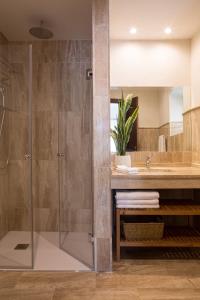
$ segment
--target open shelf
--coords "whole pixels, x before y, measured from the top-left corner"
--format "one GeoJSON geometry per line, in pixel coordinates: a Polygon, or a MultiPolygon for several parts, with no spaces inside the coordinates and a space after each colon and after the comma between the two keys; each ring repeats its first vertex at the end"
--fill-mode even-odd
{"type": "Polygon", "coordinates": [[[189,247],[200,247],[200,231],[193,228],[174,227],[170,228],[166,228],[164,237],[160,240],[153,240],[133,241],[121,240],[120,242],[120,246],[123,247],[189,247]]]}
{"type": "Polygon", "coordinates": [[[137,248],[135,247],[148,248],[187,248],[200,248],[200,231],[192,226],[190,227],[165,227],[165,233],[163,238],[159,240],[151,240],[133,241],[123,240],[121,237],[121,217],[126,216],[191,216],[200,216],[200,206],[199,201],[187,200],[171,200],[161,200],[160,208],[150,209],[116,208],[116,253],[117,261],[121,260],[120,259],[120,247],[130,247],[137,248]]]}
{"type": "Polygon", "coordinates": [[[200,215],[200,205],[193,202],[190,204],[182,204],[184,203],[178,204],[162,204],[161,203],[160,208],[143,209],[123,208],[117,208],[117,210],[119,210],[120,215],[155,215],[182,215],[189,216],[200,215]]]}

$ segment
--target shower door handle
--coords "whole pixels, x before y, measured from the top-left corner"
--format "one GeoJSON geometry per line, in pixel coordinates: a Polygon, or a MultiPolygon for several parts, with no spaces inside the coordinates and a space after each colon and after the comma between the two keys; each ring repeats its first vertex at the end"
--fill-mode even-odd
{"type": "Polygon", "coordinates": [[[57,153],[57,157],[60,158],[60,157],[64,157],[64,153],[57,153]]]}
{"type": "Polygon", "coordinates": [[[24,157],[25,160],[30,160],[32,158],[31,155],[32,154],[25,154],[24,157]]]}

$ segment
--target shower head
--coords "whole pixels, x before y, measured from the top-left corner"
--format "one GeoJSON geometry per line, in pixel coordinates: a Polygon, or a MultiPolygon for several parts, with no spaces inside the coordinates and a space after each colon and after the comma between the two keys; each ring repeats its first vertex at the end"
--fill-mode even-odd
{"type": "Polygon", "coordinates": [[[44,27],[43,26],[44,22],[42,20],[39,27],[34,27],[30,28],[29,33],[33,36],[39,39],[49,39],[53,37],[53,33],[48,29],[44,27]]]}

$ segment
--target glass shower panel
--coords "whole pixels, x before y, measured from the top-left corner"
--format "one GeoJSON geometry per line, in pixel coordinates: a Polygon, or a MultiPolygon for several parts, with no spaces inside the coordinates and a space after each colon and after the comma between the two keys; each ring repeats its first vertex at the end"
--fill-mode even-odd
{"type": "MultiPolygon", "coordinates": [[[[84,56],[73,61],[62,64],[61,80],[61,102],[59,114],[59,147],[58,160],[59,168],[60,214],[59,222],[60,228],[60,247],[68,253],[90,267],[93,267],[93,252],[92,235],[93,231],[92,224],[93,209],[92,202],[92,81],[86,78],[87,71],[91,66],[91,41],[73,41],[71,45],[72,50],[80,48],[84,56]]],[[[77,55],[81,53],[77,51],[77,55]]]]}
{"type": "Polygon", "coordinates": [[[31,181],[31,86],[31,48],[26,44],[13,42],[0,46],[0,127],[1,131],[0,138],[0,268],[12,268],[17,269],[32,268],[33,263],[32,242],[32,214],[31,181]]]}

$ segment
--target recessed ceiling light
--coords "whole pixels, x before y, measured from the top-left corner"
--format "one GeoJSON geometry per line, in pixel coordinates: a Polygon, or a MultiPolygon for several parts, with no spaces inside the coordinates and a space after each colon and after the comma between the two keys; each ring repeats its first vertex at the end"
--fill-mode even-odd
{"type": "Polygon", "coordinates": [[[164,31],[166,34],[171,34],[172,32],[172,31],[171,27],[166,27],[164,31]]]}
{"type": "Polygon", "coordinates": [[[129,32],[131,33],[129,34],[136,34],[137,33],[137,29],[134,27],[132,27],[129,32]]]}

